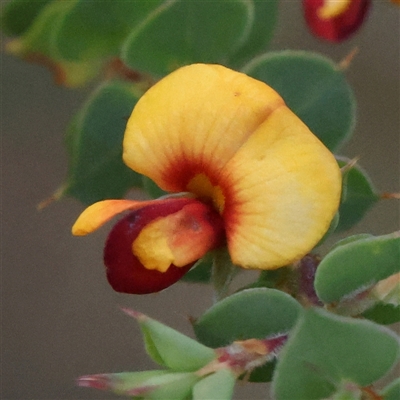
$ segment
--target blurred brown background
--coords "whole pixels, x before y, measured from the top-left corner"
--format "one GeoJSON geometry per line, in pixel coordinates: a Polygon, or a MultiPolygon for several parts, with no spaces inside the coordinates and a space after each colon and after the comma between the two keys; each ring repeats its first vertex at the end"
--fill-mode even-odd
{"type": "MultiPolygon", "coordinates": [[[[78,110],[87,93],[56,87],[48,71],[38,66],[31,65],[1,54],[2,217],[2,277],[1,281],[2,319],[1,398],[9,400],[36,400],[113,399],[118,397],[91,389],[77,388],[74,383],[75,378],[84,374],[155,368],[144,352],[137,324],[119,310],[120,305],[135,308],[186,333],[191,334],[188,316],[199,316],[211,303],[211,290],[197,285],[177,284],[161,294],[140,297],[117,294],[107,285],[102,264],[102,250],[107,228],[85,238],[73,238],[69,229],[83,206],[70,198],[53,204],[41,212],[36,211],[37,204],[51,194],[64,179],[67,169],[66,153],[63,144],[63,133],[71,116],[78,110]]],[[[272,49],[300,49],[318,51],[340,62],[356,45],[361,49],[348,72],[348,78],[355,91],[358,103],[358,121],[355,136],[341,152],[350,157],[360,156],[360,164],[366,168],[379,191],[399,191],[399,145],[400,120],[399,88],[400,35],[399,10],[387,0],[375,0],[371,14],[360,32],[351,40],[339,45],[332,45],[321,42],[309,34],[303,22],[299,1],[281,1],[279,27],[272,44],[272,49]]],[[[352,232],[388,233],[399,229],[399,202],[386,200],[377,205],[352,232]]],[[[267,385],[238,385],[235,399],[260,399],[266,396],[267,385]]]]}

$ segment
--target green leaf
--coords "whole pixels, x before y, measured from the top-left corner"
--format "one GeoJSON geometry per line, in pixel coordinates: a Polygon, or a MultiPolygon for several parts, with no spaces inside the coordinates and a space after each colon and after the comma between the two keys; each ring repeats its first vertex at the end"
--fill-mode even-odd
{"type": "Polygon", "coordinates": [[[226,368],[227,369],[222,369],[204,378],[194,385],[193,390],[193,400],[230,400],[233,395],[234,386],[236,381],[236,378],[234,374],[231,370],[226,368]]]}
{"type": "Polygon", "coordinates": [[[81,86],[93,78],[97,75],[102,65],[102,61],[97,59],[89,61],[72,62],[62,59],[55,44],[58,29],[70,8],[75,4],[75,1],[57,1],[49,3],[43,7],[42,11],[33,22],[23,35],[7,44],[6,50],[15,55],[43,65],[47,67],[53,72],[56,83],[64,85],[68,87],[76,87],[81,86]]]}
{"type": "Polygon", "coordinates": [[[284,267],[273,270],[261,270],[257,280],[249,285],[251,287],[260,287],[275,288],[279,287],[282,282],[287,282],[292,274],[292,268],[288,267],[284,267]]]}
{"type": "Polygon", "coordinates": [[[211,252],[209,252],[193,266],[193,268],[181,278],[181,282],[182,281],[193,283],[209,283],[211,279],[212,271],[213,258],[211,252]]]}
{"type": "Polygon", "coordinates": [[[7,35],[21,35],[28,29],[46,4],[53,0],[32,0],[27,2],[26,0],[13,0],[3,4],[1,12],[1,30],[7,35]]]}
{"type": "Polygon", "coordinates": [[[217,249],[213,251],[213,261],[211,277],[212,282],[214,290],[214,295],[216,300],[218,301],[223,298],[228,294],[229,287],[234,277],[238,272],[239,268],[232,263],[230,256],[226,247],[221,249],[217,249]]]}
{"type": "Polygon", "coordinates": [[[140,313],[126,309],[127,314],[136,318],[140,325],[143,335],[147,352],[154,361],[175,371],[181,372],[195,371],[201,368],[208,363],[215,359],[216,355],[213,349],[209,348],[173,329],[140,313]]]}
{"type": "Polygon", "coordinates": [[[379,324],[386,325],[393,324],[400,321],[400,306],[396,306],[391,304],[387,304],[377,303],[376,305],[366,311],[362,315],[363,317],[371,320],[379,324]]]}
{"type": "Polygon", "coordinates": [[[203,314],[194,324],[194,330],[197,337],[201,342],[211,347],[221,347],[229,344],[236,340],[243,340],[252,338],[261,339],[274,334],[286,332],[290,330],[295,323],[301,308],[301,306],[290,296],[278,290],[265,288],[255,288],[241,291],[226,298],[218,302],[203,314]]]}
{"type": "Polygon", "coordinates": [[[247,39],[243,44],[238,51],[233,54],[230,58],[230,64],[236,66],[240,65],[259,54],[265,52],[272,37],[275,29],[278,15],[278,0],[265,0],[263,1],[254,1],[253,21],[250,33],[247,39]]]}
{"type": "Polygon", "coordinates": [[[147,0],[112,1],[94,0],[89,1],[85,0],[78,0],[74,6],[66,15],[61,24],[56,39],[56,45],[61,55],[64,59],[73,61],[84,60],[112,55],[117,56],[119,52],[122,41],[127,36],[131,29],[139,24],[152,11],[163,1],[147,0]]]}
{"type": "Polygon", "coordinates": [[[145,384],[144,390],[139,389],[137,394],[141,399],[144,394],[144,399],[155,400],[187,400],[192,390],[192,388],[199,379],[199,377],[192,373],[168,373],[170,374],[163,375],[149,379],[145,384]]]}
{"type": "Polygon", "coordinates": [[[320,240],[315,247],[317,247],[323,244],[326,240],[329,237],[335,232],[338,226],[340,219],[340,215],[337,211],[333,218],[328,229],[324,235],[320,240]]]}
{"type": "Polygon", "coordinates": [[[90,204],[103,199],[123,197],[131,187],[140,187],[142,183],[141,176],[125,166],[122,160],[122,142],[127,120],[139,96],[134,86],[117,81],[105,83],[96,90],[71,124],[67,137],[67,143],[69,151],[70,161],[67,181],[64,185],[63,195],[73,196],[85,204],[90,204]]]}
{"type": "Polygon", "coordinates": [[[320,55],[302,51],[281,51],[279,52],[272,52],[258,57],[245,66],[242,70],[248,75],[265,82],[272,87],[280,94],[291,109],[330,150],[334,151],[338,149],[341,144],[351,136],[355,122],[355,101],[353,93],[345,78],[344,73],[337,64],[320,55]]]}
{"type": "Polygon", "coordinates": [[[357,385],[351,382],[343,381],[340,386],[336,391],[334,394],[329,397],[329,400],[363,400],[363,394],[361,388],[357,385]]]}
{"type": "Polygon", "coordinates": [[[77,382],[78,386],[85,387],[90,387],[104,390],[108,390],[121,395],[128,395],[131,390],[142,387],[146,387],[149,379],[158,377],[169,374],[168,371],[162,370],[150,370],[152,371],[129,372],[89,375],[78,378],[77,382]]]}
{"type": "Polygon", "coordinates": [[[141,23],[134,27],[123,45],[121,56],[123,60],[129,67],[157,75],[162,76],[183,65],[195,62],[216,63],[221,63],[239,47],[249,34],[252,21],[252,3],[247,1],[231,0],[209,1],[187,0],[173,0],[164,2],[151,12],[141,23]]]}
{"type": "Polygon", "coordinates": [[[341,246],[349,243],[354,242],[361,239],[365,239],[375,237],[371,234],[363,233],[359,234],[356,234],[345,238],[340,240],[333,245],[330,251],[332,251],[337,248],[341,246]]]}
{"type": "Polygon", "coordinates": [[[357,240],[338,246],[325,256],[318,267],[315,278],[315,287],[318,297],[326,303],[338,302],[344,297],[356,292],[363,288],[366,289],[379,281],[388,277],[400,271],[400,236],[399,231],[395,233],[376,237],[369,237],[357,240]]]}
{"type": "Polygon", "coordinates": [[[261,383],[262,382],[271,382],[273,377],[273,373],[276,366],[276,359],[273,360],[268,362],[261,366],[256,368],[251,372],[250,376],[244,376],[243,379],[245,381],[261,383]]]}
{"type": "Polygon", "coordinates": [[[54,1],[43,5],[41,11],[29,26],[24,32],[23,36],[11,42],[11,51],[23,55],[29,53],[39,53],[50,58],[56,57],[57,55],[54,45],[54,41],[57,29],[70,7],[72,7],[75,1],[66,2],[54,1]]]}
{"type": "Polygon", "coordinates": [[[383,389],[380,393],[381,397],[382,395],[383,400],[399,400],[400,396],[400,378],[397,378],[383,389]]]}
{"type": "Polygon", "coordinates": [[[154,370],[152,371],[128,372],[109,374],[102,374],[83,376],[78,379],[78,385],[82,387],[90,387],[105,390],[109,390],[119,395],[127,395],[134,399],[159,400],[187,400],[192,390],[192,388],[200,378],[193,373],[172,373],[168,371],[154,370]]]}
{"type": "MultiPolygon", "coordinates": [[[[339,210],[340,219],[336,231],[343,231],[349,229],[362,219],[362,218],[369,209],[379,201],[380,197],[367,174],[357,163],[343,175],[343,187],[342,198],[339,210]]],[[[350,160],[343,157],[339,157],[338,162],[341,167],[344,167],[350,160]]]]}
{"type": "Polygon", "coordinates": [[[307,309],[304,313],[293,330],[287,343],[280,354],[275,372],[273,384],[273,391],[277,400],[284,400],[325,399],[340,389],[343,381],[352,382],[361,386],[367,386],[384,376],[395,364],[399,360],[400,351],[399,340],[392,332],[371,322],[336,316],[321,309],[307,309]]]}

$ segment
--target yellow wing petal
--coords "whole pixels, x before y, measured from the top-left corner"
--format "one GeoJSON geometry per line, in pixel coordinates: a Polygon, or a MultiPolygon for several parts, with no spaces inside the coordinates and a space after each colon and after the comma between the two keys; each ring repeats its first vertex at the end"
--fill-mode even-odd
{"type": "Polygon", "coordinates": [[[224,234],[223,227],[223,223],[219,214],[210,207],[199,201],[193,200],[192,202],[185,205],[178,211],[156,219],[152,221],[143,228],[132,244],[133,253],[147,269],[155,269],[161,272],[165,272],[172,264],[178,267],[183,267],[201,258],[206,252],[219,246],[223,243],[224,234]]]}
{"type": "Polygon", "coordinates": [[[332,154],[286,106],[281,106],[254,133],[225,167],[221,174],[221,182],[225,196],[224,217],[229,251],[234,263],[246,268],[274,269],[283,266],[301,257],[311,250],[327,230],[339,204],[341,189],[341,177],[340,170],[332,154]]]}
{"type": "Polygon", "coordinates": [[[275,91],[265,84],[247,76],[219,65],[194,64],[179,69],[163,79],[146,92],[136,105],[128,122],[124,140],[124,161],[130,168],[149,177],[165,190],[175,192],[188,190],[187,185],[196,175],[203,174],[214,184],[218,179],[218,175],[226,163],[236,152],[254,131],[283,101],[275,91]]]}
{"type": "Polygon", "coordinates": [[[83,236],[93,232],[106,223],[116,215],[128,210],[134,211],[146,206],[170,201],[169,197],[164,199],[159,199],[144,201],[137,201],[121,199],[115,199],[100,201],[95,203],[86,208],[80,215],[72,227],[72,233],[76,236],[83,236]]]}

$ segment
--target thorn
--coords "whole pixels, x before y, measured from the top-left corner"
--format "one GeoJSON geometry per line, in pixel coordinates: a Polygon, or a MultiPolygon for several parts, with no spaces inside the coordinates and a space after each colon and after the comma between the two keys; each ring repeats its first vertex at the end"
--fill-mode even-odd
{"type": "Polygon", "coordinates": [[[40,202],[39,203],[36,208],[37,208],[37,211],[41,211],[45,208],[47,207],[54,202],[58,200],[54,195],[51,196],[45,199],[40,202]]]}
{"type": "Polygon", "coordinates": [[[350,53],[343,58],[338,64],[338,66],[339,70],[343,71],[347,70],[350,66],[353,60],[358,53],[359,52],[359,48],[358,47],[354,47],[350,52],[350,53]]]}
{"type": "Polygon", "coordinates": [[[360,158],[361,157],[357,156],[350,160],[347,164],[342,167],[341,166],[341,170],[342,174],[344,174],[351,170],[358,162],[360,158]]]}
{"type": "Polygon", "coordinates": [[[265,345],[268,347],[268,352],[276,356],[287,341],[288,339],[288,334],[284,333],[274,336],[270,337],[264,340],[265,345]]]}
{"type": "Polygon", "coordinates": [[[376,392],[372,385],[369,386],[360,388],[362,389],[360,390],[369,396],[366,398],[370,398],[372,400],[383,400],[383,397],[376,392]]]}
{"type": "Polygon", "coordinates": [[[105,75],[107,79],[111,79],[115,77],[115,76],[120,77],[132,82],[138,82],[143,79],[142,75],[137,71],[129,68],[130,67],[126,66],[120,58],[115,58],[110,61],[106,67],[105,75]]]}
{"type": "Polygon", "coordinates": [[[386,192],[381,194],[381,199],[400,199],[400,192],[398,193],[386,193],[386,192]]]}
{"type": "Polygon", "coordinates": [[[188,315],[187,318],[188,321],[192,326],[193,327],[197,320],[197,318],[191,315],[188,315]]]}
{"type": "Polygon", "coordinates": [[[110,380],[107,374],[98,374],[96,375],[88,375],[79,377],[76,381],[76,384],[81,387],[86,387],[93,388],[101,390],[108,390],[110,387],[110,380]]]}
{"type": "Polygon", "coordinates": [[[120,309],[129,316],[134,318],[138,320],[143,320],[147,319],[147,316],[144,314],[139,312],[125,307],[121,307],[120,309]]]}
{"type": "Polygon", "coordinates": [[[43,209],[47,207],[54,202],[60,200],[63,196],[65,187],[63,186],[58,189],[49,197],[41,201],[36,207],[38,211],[42,211],[43,209]]]}

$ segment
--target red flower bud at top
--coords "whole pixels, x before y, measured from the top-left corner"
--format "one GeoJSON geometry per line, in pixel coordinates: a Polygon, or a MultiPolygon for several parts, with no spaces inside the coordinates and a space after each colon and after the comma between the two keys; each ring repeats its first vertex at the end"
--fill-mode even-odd
{"type": "Polygon", "coordinates": [[[371,4],[371,0],[303,0],[304,15],[307,23],[314,35],[331,42],[341,42],[349,37],[358,30],[366,17],[371,4]]]}
{"type": "Polygon", "coordinates": [[[193,265],[200,258],[209,250],[221,245],[224,236],[222,219],[212,207],[195,199],[177,198],[166,202],[155,203],[130,213],[120,220],[112,229],[107,239],[104,251],[104,262],[106,266],[107,278],[113,289],[119,292],[135,294],[146,294],[160,291],[170,286],[179,280],[193,265]],[[161,264],[167,262],[161,270],[158,264],[159,259],[161,264]],[[139,241],[141,246],[135,246],[139,241]]]}

